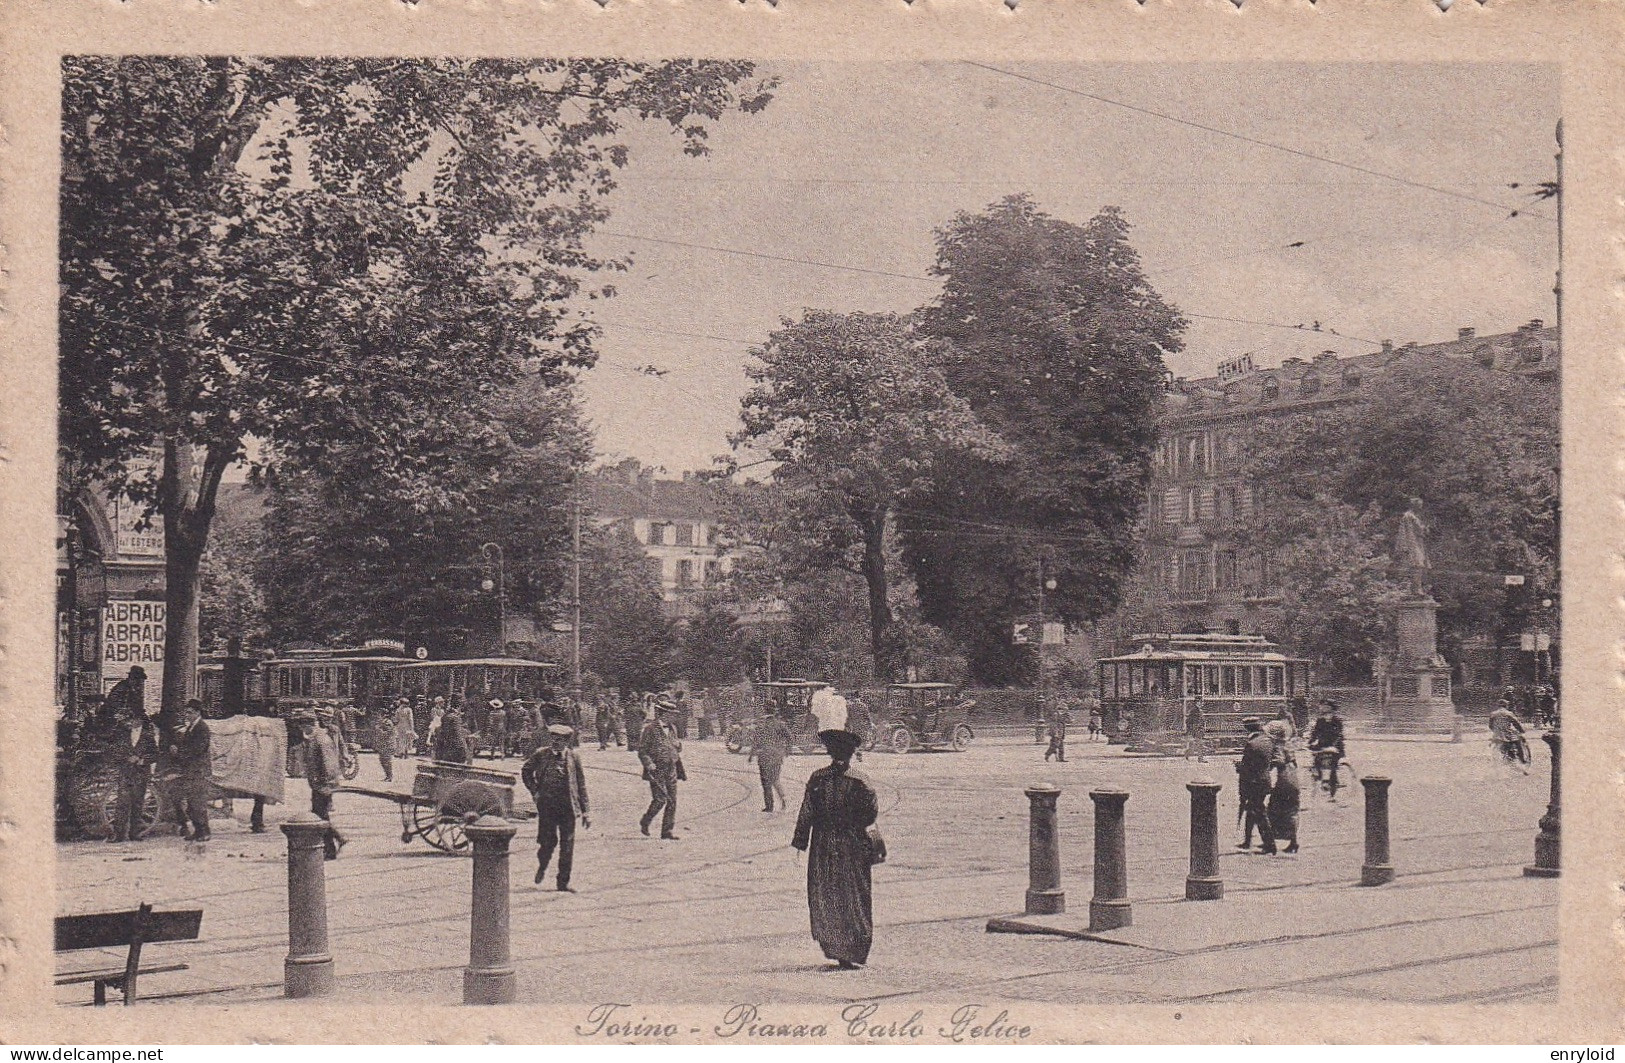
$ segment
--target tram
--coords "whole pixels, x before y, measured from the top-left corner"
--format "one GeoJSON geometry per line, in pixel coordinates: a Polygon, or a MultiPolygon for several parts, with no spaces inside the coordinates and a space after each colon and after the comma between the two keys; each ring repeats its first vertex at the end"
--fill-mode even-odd
{"type": "Polygon", "coordinates": [[[285,655],[265,662],[263,673],[263,694],[279,716],[285,716],[295,704],[311,701],[322,701],[345,705],[363,714],[376,696],[386,692],[384,677],[390,667],[411,662],[402,643],[387,639],[369,639],[359,648],[322,648],[287,651],[285,655]]]}
{"type": "Polygon", "coordinates": [[[1206,739],[1217,750],[1239,749],[1244,731],[1240,721],[1251,715],[1267,721],[1286,708],[1300,727],[1311,697],[1310,661],[1285,655],[1276,644],[1259,635],[1228,635],[1201,633],[1135,635],[1130,641],[1139,645],[1136,651],[1102,659],[1097,664],[1097,681],[1108,740],[1124,744],[1129,752],[1175,752],[1184,748],[1185,720],[1193,702],[1202,702],[1206,739]]]}

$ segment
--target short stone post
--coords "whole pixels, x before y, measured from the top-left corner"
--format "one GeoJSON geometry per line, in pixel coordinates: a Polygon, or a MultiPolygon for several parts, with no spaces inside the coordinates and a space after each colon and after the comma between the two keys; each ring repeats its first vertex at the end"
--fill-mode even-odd
{"type": "Polygon", "coordinates": [[[1388,793],[1392,779],[1380,776],[1366,776],[1361,779],[1365,797],[1365,861],[1361,870],[1361,886],[1374,886],[1392,882],[1395,872],[1391,863],[1389,837],[1388,793]]]}
{"type": "Polygon", "coordinates": [[[306,811],[295,815],[280,825],[288,844],[288,926],[289,948],[284,967],[284,995],[290,999],[330,995],[334,988],[333,960],[329,950],[325,888],[324,840],[329,828],[328,822],[306,811]]]}
{"type": "Polygon", "coordinates": [[[1551,751],[1551,773],[1548,809],[1539,821],[1539,832],[1535,840],[1535,863],[1524,868],[1524,876],[1554,878],[1560,875],[1561,824],[1560,733],[1553,729],[1541,737],[1551,751]]]}
{"type": "Polygon", "coordinates": [[[1124,806],[1129,796],[1128,792],[1113,790],[1092,790],[1089,795],[1094,805],[1095,837],[1094,890],[1090,905],[1089,931],[1104,931],[1132,925],[1132,911],[1127,895],[1127,881],[1124,806]]]}
{"type": "Polygon", "coordinates": [[[517,977],[510,961],[509,844],[518,829],[504,818],[487,815],[464,828],[473,845],[470,962],[463,972],[464,1004],[503,1004],[514,1002],[517,977]]]}
{"type": "Polygon", "coordinates": [[[1185,785],[1191,796],[1190,827],[1190,869],[1186,881],[1185,895],[1187,900],[1216,900],[1223,898],[1223,883],[1218,874],[1218,830],[1217,797],[1222,785],[1214,782],[1190,782],[1185,785]]]}
{"type": "Polygon", "coordinates": [[[1029,885],[1025,897],[1025,915],[1046,915],[1065,913],[1065,892],[1060,887],[1060,852],[1057,817],[1057,801],[1061,791],[1057,786],[1041,785],[1027,788],[1025,792],[1030,802],[1029,841],[1029,885]]]}

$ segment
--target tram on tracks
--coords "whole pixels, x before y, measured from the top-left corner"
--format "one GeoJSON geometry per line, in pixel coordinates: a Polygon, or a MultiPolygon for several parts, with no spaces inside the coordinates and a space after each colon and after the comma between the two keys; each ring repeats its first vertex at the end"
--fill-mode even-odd
{"type": "Polygon", "coordinates": [[[1097,661],[1097,679],[1107,739],[1125,745],[1129,752],[1180,752],[1184,749],[1187,718],[1194,703],[1201,702],[1207,744],[1220,751],[1240,749],[1244,732],[1241,721],[1250,715],[1269,721],[1285,709],[1292,714],[1296,727],[1302,727],[1312,695],[1310,661],[1286,655],[1279,646],[1260,635],[1227,635],[1205,633],[1139,634],[1128,641],[1138,649],[1097,661]]]}

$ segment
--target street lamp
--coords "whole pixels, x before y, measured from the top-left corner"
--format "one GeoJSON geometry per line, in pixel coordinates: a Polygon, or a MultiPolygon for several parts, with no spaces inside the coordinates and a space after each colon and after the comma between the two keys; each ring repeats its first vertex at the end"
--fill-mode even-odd
{"type": "Polygon", "coordinates": [[[1047,697],[1046,645],[1045,632],[1046,615],[1045,606],[1045,591],[1055,591],[1057,584],[1056,579],[1045,574],[1045,559],[1041,556],[1038,562],[1039,581],[1038,592],[1038,679],[1040,714],[1042,716],[1047,697]]]}
{"type": "Polygon", "coordinates": [[[489,542],[481,545],[481,556],[488,561],[494,553],[497,575],[495,585],[488,576],[481,580],[481,588],[486,594],[495,590],[497,595],[498,611],[498,635],[497,656],[506,656],[505,595],[505,571],[503,554],[500,544],[489,542]]]}

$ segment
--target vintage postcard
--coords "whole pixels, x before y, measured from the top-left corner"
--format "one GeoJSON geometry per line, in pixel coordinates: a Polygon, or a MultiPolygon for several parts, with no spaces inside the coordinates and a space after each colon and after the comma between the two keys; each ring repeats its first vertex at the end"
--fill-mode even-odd
{"type": "Polygon", "coordinates": [[[1516,0],[723,2],[12,2],[2,5],[4,305],[0,461],[0,1038],[12,1044],[365,1043],[1045,1044],[1098,1042],[1605,1043],[1621,1038],[1621,462],[1622,15],[1617,5],[1516,0]]]}

